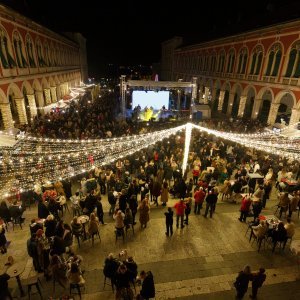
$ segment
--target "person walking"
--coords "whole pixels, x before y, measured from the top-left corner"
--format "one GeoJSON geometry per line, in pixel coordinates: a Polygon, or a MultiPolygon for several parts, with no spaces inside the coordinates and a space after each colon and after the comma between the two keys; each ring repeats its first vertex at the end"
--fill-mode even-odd
{"type": "Polygon", "coordinates": [[[179,225],[179,218],[181,221],[181,228],[184,228],[183,222],[184,218],[184,212],[186,208],[186,206],[183,199],[180,200],[180,201],[176,203],[174,207],[176,210],[176,226],[178,229],[179,225]]]}
{"type": "Polygon", "coordinates": [[[202,209],[202,205],[204,201],[206,194],[202,187],[198,188],[195,189],[194,196],[195,203],[194,208],[194,213],[196,214],[200,214],[200,210],[202,209]]]}
{"type": "Polygon", "coordinates": [[[164,213],[166,218],[166,234],[167,236],[171,235],[172,237],[173,231],[173,212],[171,207],[169,207],[167,212],[164,213]]]}
{"type": "Polygon", "coordinates": [[[263,283],[266,279],[265,269],[261,267],[257,273],[252,273],[252,293],[249,297],[253,299],[256,299],[257,297],[257,293],[259,288],[262,287],[263,283]]]}
{"type": "Polygon", "coordinates": [[[244,296],[247,291],[250,279],[251,279],[251,271],[250,266],[247,266],[243,269],[245,270],[240,271],[234,283],[234,287],[235,287],[237,292],[236,299],[243,299],[244,296]]]}

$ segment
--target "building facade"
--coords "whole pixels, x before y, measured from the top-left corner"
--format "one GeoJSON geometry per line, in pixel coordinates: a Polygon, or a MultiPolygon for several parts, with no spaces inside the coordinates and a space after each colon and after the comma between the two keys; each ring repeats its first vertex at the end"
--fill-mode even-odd
{"type": "Polygon", "coordinates": [[[38,113],[43,111],[43,107],[50,105],[69,94],[69,88],[80,85],[80,81],[87,81],[87,69],[85,41],[81,34],[76,33],[76,39],[72,40],[56,33],[42,26],[6,7],[0,5],[0,127],[6,129],[12,128],[18,125],[28,124],[38,113]]]}
{"type": "MultiPolygon", "coordinates": [[[[192,81],[192,77],[196,77],[199,88],[197,98],[206,104],[211,102],[212,111],[222,112],[228,116],[258,119],[271,125],[284,118],[289,125],[300,121],[300,21],[294,21],[236,35],[190,46],[177,47],[166,61],[162,55],[162,63],[165,75],[170,74],[165,80],[175,80],[192,81]]],[[[166,53],[172,44],[169,40],[162,44],[162,53],[166,53]]],[[[177,36],[173,45],[178,41],[177,36]]]]}

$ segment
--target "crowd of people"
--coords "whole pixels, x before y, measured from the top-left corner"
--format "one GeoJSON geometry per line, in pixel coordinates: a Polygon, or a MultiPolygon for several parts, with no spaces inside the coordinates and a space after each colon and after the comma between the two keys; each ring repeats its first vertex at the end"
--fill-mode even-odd
{"type": "MultiPolygon", "coordinates": [[[[252,228],[253,234],[259,236],[264,229],[265,224],[257,221],[263,207],[267,206],[271,189],[276,183],[279,193],[279,218],[288,211],[289,218],[299,205],[300,173],[299,162],[253,150],[232,142],[225,142],[220,138],[210,136],[206,133],[194,131],[189,153],[187,173],[182,174],[182,164],[184,153],[184,133],[180,133],[149,147],[143,151],[121,159],[109,165],[101,167],[95,166],[93,170],[76,177],[76,180],[57,181],[48,188],[55,191],[55,198],[45,191],[45,187],[37,186],[31,194],[38,206],[38,218],[31,221],[30,229],[31,235],[27,243],[28,256],[32,257],[34,267],[37,272],[44,272],[47,279],[52,278],[64,288],[67,282],[81,286],[85,284],[84,271],[81,264],[84,258],[75,254],[73,243],[74,236],[78,241],[79,248],[81,241],[99,234],[100,223],[105,225],[101,195],[108,195],[109,215],[114,221],[114,234],[124,236],[126,230],[137,223],[137,213],[141,229],[145,231],[150,220],[150,204],[165,207],[166,236],[173,236],[174,209],[176,218],[176,229],[181,230],[190,223],[189,216],[192,211],[198,219],[205,204],[203,216],[213,218],[218,200],[237,202],[241,201],[240,216],[239,220],[243,222],[253,213],[254,221],[252,228]],[[73,216],[72,223],[63,222],[64,204],[70,200],[73,216]],[[248,173],[259,173],[263,179],[253,181],[249,180],[248,173]],[[168,203],[171,196],[179,199],[173,208],[168,203]],[[83,215],[88,217],[88,222],[85,226],[78,219],[83,215]],[[291,187],[282,179],[294,179],[296,184],[291,187]]],[[[115,137],[171,126],[165,123],[151,124],[140,124],[116,120],[116,103],[108,93],[92,102],[87,94],[64,111],[57,111],[37,118],[27,130],[31,135],[56,138],[73,138],[80,139],[110,137],[115,137]]],[[[111,253],[105,261],[103,273],[117,289],[117,299],[121,299],[124,292],[131,294],[131,286],[135,281],[141,279],[140,299],[146,299],[155,294],[153,275],[150,271],[141,271],[138,278],[137,263],[129,256],[116,258],[111,253]]],[[[251,273],[249,268],[240,274],[236,282],[238,297],[242,298],[250,279],[254,284],[253,297],[256,297],[257,289],[263,282],[262,277],[251,273]]],[[[239,121],[234,127],[242,132],[255,131],[262,126],[256,121],[252,122],[239,121]]],[[[5,201],[0,207],[0,216],[6,223],[12,218],[5,201]]],[[[211,127],[225,129],[234,123],[230,122],[217,123],[209,122],[211,127]]],[[[2,245],[5,241],[5,231],[4,226],[0,234],[0,251],[7,251],[2,245]]],[[[286,226],[291,231],[291,219],[288,219],[286,226]]],[[[278,240],[275,233],[274,241],[278,240]]],[[[283,225],[278,225],[280,231],[283,225]]]]}

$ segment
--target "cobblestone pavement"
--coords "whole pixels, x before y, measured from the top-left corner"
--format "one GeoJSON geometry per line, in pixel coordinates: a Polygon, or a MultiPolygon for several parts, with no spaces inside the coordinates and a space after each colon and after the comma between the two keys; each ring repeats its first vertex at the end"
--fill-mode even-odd
{"type": "MultiPolygon", "coordinates": [[[[259,299],[299,299],[300,293],[300,287],[299,282],[300,272],[297,260],[291,253],[288,244],[284,252],[278,249],[272,254],[270,244],[263,245],[261,251],[257,252],[257,243],[249,243],[249,233],[245,235],[248,225],[238,221],[240,205],[220,202],[217,205],[216,212],[211,219],[191,213],[189,225],[182,229],[176,229],[175,225],[173,237],[166,237],[165,232],[164,207],[151,207],[149,226],[143,230],[136,223],[134,235],[129,231],[124,244],[122,240],[115,241],[113,220],[108,214],[107,196],[103,196],[103,201],[106,225],[101,225],[100,229],[101,241],[97,239],[93,248],[90,240],[86,240],[79,249],[75,240],[74,243],[75,251],[84,257],[83,267],[85,271],[86,287],[83,299],[114,299],[114,295],[109,286],[103,287],[104,280],[102,270],[105,257],[111,252],[117,254],[123,249],[127,249],[128,253],[133,256],[138,264],[140,270],[151,270],[154,275],[157,294],[156,299],[234,299],[235,295],[233,284],[238,272],[248,263],[254,271],[261,267],[266,268],[267,280],[259,292],[259,299]]],[[[37,208],[33,206],[25,212],[26,223],[23,229],[16,227],[14,231],[10,227],[6,238],[11,241],[7,254],[1,255],[0,260],[0,267],[7,261],[8,255],[12,255],[16,262],[24,264],[25,270],[21,276],[23,286],[26,291],[26,283],[32,276],[36,276],[26,252],[26,241],[29,237],[29,220],[37,215],[37,208]]],[[[52,282],[47,282],[41,277],[45,299],[53,295],[52,282]]],[[[275,191],[273,191],[271,200],[262,214],[269,215],[273,214],[275,209],[275,191]]],[[[293,220],[297,227],[294,239],[300,239],[300,223],[297,214],[293,214],[293,220]]],[[[9,282],[15,296],[20,295],[13,277],[9,282]]],[[[54,297],[69,293],[63,290],[57,287],[54,297]]],[[[172,198],[167,205],[173,206],[176,200],[172,198]]],[[[68,212],[64,221],[70,221],[71,216],[68,212]]],[[[40,299],[36,293],[31,299],[40,299]]],[[[249,287],[248,294],[252,293],[249,287]]]]}

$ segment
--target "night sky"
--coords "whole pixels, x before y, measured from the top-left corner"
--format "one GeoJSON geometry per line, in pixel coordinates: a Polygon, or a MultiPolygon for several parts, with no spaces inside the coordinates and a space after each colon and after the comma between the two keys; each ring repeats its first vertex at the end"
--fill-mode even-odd
{"type": "Polygon", "coordinates": [[[116,1],[90,0],[81,1],[75,0],[9,0],[0,2],[10,6],[40,23],[58,32],[67,31],[80,31],[87,39],[88,60],[90,76],[103,75],[108,63],[127,65],[132,64],[149,64],[159,61],[161,48],[159,43],[176,35],[183,36],[186,44],[203,41],[236,33],[299,17],[300,13],[300,5],[298,0],[272,0],[224,1],[220,2],[195,0],[182,1],[158,0],[143,1],[131,0],[116,1]]]}

